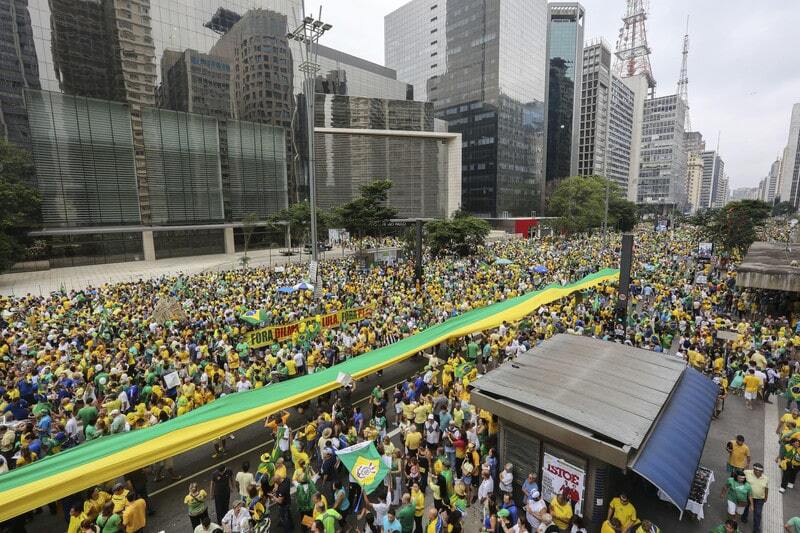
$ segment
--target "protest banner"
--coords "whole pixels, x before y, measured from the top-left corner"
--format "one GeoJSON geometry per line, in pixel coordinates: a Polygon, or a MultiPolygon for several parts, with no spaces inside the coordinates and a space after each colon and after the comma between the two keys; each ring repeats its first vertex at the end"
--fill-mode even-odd
{"type": "Polygon", "coordinates": [[[288,324],[266,327],[246,333],[246,342],[252,348],[258,348],[293,337],[294,334],[309,329],[332,329],[346,323],[357,322],[371,315],[375,308],[374,305],[345,309],[321,316],[317,325],[317,317],[310,317],[288,324]]]}

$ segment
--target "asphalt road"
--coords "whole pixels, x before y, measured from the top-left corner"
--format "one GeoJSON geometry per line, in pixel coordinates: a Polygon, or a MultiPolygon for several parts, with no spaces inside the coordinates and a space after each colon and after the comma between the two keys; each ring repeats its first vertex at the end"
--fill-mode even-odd
{"type": "MultiPolygon", "coordinates": [[[[202,488],[208,489],[213,469],[223,461],[235,473],[240,470],[243,461],[249,461],[252,472],[256,469],[261,454],[272,449],[273,442],[270,432],[264,428],[263,421],[240,430],[234,434],[234,439],[227,441],[226,453],[223,459],[212,459],[213,448],[211,443],[174,457],[175,471],[182,477],[179,481],[167,480],[153,483],[151,476],[148,489],[157,513],[147,518],[147,532],[192,532],[183,499],[188,492],[189,482],[196,482],[202,488]]],[[[382,377],[374,376],[358,381],[354,396],[354,404],[365,402],[375,384],[380,383],[383,388],[390,388],[421,370],[428,361],[420,356],[416,356],[384,370],[382,377]]],[[[27,524],[27,531],[46,531],[54,533],[66,530],[66,521],[60,513],[54,516],[46,509],[27,524]]],[[[292,408],[288,426],[294,428],[307,421],[292,408]]],[[[214,503],[209,501],[209,515],[214,521],[214,503]]],[[[393,419],[393,409],[387,411],[393,419]]]]}

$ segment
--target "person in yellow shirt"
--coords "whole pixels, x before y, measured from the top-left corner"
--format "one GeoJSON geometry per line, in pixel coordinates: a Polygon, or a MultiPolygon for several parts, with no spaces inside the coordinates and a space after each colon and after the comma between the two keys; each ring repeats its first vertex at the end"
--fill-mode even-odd
{"type": "Polygon", "coordinates": [[[70,514],[69,519],[67,533],[81,533],[81,525],[83,521],[89,519],[85,512],[81,511],[78,506],[73,506],[70,510],[70,514]]]}
{"type": "Polygon", "coordinates": [[[610,503],[607,517],[609,522],[612,518],[616,518],[622,526],[622,531],[626,531],[629,527],[637,521],[636,509],[630,501],[625,493],[621,493],[618,497],[613,498],[610,503]]]}
{"type": "Polygon", "coordinates": [[[613,517],[603,522],[600,533],[623,533],[625,530],[618,519],[613,517]]]}
{"type": "Polygon", "coordinates": [[[730,474],[737,470],[742,471],[749,467],[751,458],[749,447],[745,443],[744,435],[737,435],[735,440],[729,441],[726,447],[729,453],[729,456],[727,464],[727,471],[730,474]]]}
{"type": "Polygon", "coordinates": [[[572,506],[564,493],[560,493],[553,497],[550,503],[550,513],[553,517],[553,521],[558,528],[563,531],[567,530],[570,524],[573,514],[572,506]]]}
{"type": "Polygon", "coordinates": [[[749,368],[743,379],[745,401],[747,408],[752,410],[752,402],[757,396],[759,389],[761,386],[761,381],[755,374],[755,369],[749,368]]]}
{"type": "Polygon", "coordinates": [[[779,436],[788,431],[790,422],[794,422],[794,427],[800,426],[800,412],[797,407],[794,407],[791,412],[785,414],[780,418],[778,426],[775,433],[779,436]]]}

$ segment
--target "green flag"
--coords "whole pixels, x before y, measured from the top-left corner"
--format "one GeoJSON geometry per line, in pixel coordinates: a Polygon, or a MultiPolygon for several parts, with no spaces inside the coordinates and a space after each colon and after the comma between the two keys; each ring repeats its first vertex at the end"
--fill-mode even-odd
{"type": "Polygon", "coordinates": [[[274,441],[273,450],[272,449],[270,460],[274,464],[280,456],[279,442],[284,437],[285,428],[283,425],[279,425],[277,430],[274,441]]]}
{"type": "Polygon", "coordinates": [[[350,474],[363,489],[367,495],[374,491],[380,484],[389,472],[389,468],[385,464],[372,441],[365,441],[337,451],[337,455],[341,461],[346,467],[350,474]]]}

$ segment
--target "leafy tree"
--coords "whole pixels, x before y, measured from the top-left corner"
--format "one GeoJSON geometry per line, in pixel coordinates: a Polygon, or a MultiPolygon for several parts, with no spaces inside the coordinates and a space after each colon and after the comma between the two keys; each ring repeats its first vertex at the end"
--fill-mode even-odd
{"type": "MultiPolygon", "coordinates": [[[[310,225],[311,219],[310,204],[307,200],[293,204],[273,215],[270,219],[273,223],[279,223],[288,224],[291,238],[296,241],[301,241],[310,242],[310,225]]],[[[317,221],[318,235],[324,234],[330,226],[331,218],[330,214],[318,208],[316,213],[317,217],[317,221]]]]}
{"type": "Polygon", "coordinates": [[[709,226],[717,215],[718,209],[714,208],[715,209],[707,209],[699,210],[693,215],[687,219],[688,223],[699,228],[703,228],[709,226]]]}
{"type": "Polygon", "coordinates": [[[794,206],[791,202],[786,201],[782,201],[775,204],[772,209],[772,216],[779,216],[795,214],[796,210],[794,206]]]}
{"type": "Polygon", "coordinates": [[[758,200],[747,199],[727,204],[722,208],[712,212],[708,215],[709,219],[701,228],[701,232],[712,242],[729,252],[735,252],[744,253],[756,239],[758,230],[762,228],[771,211],[769,204],[758,200]]]}
{"type": "Polygon", "coordinates": [[[397,209],[387,205],[388,193],[392,186],[391,180],[377,180],[369,184],[360,186],[360,196],[349,202],[335,209],[335,218],[339,226],[347,230],[353,236],[359,239],[369,236],[379,236],[383,234],[390,220],[397,217],[397,209]]]}
{"type": "Polygon", "coordinates": [[[556,224],[559,229],[568,232],[581,232],[602,226],[604,220],[606,196],[608,195],[608,226],[624,231],[628,231],[633,228],[638,220],[638,210],[635,204],[626,200],[619,187],[605,178],[597,176],[573,176],[561,180],[550,196],[548,203],[548,213],[559,218],[556,224]]]}
{"type": "Polygon", "coordinates": [[[456,255],[463,257],[476,253],[479,247],[483,245],[491,229],[488,223],[484,220],[459,211],[455,213],[452,219],[440,219],[427,222],[424,228],[424,236],[425,242],[434,256],[456,255]]]}
{"type": "Polygon", "coordinates": [[[25,248],[29,241],[27,233],[38,226],[41,218],[40,209],[41,201],[38,191],[28,184],[33,183],[35,174],[33,164],[29,153],[12,145],[0,138],[0,207],[0,267],[0,271],[5,271],[17,261],[24,258],[25,248]]]}

